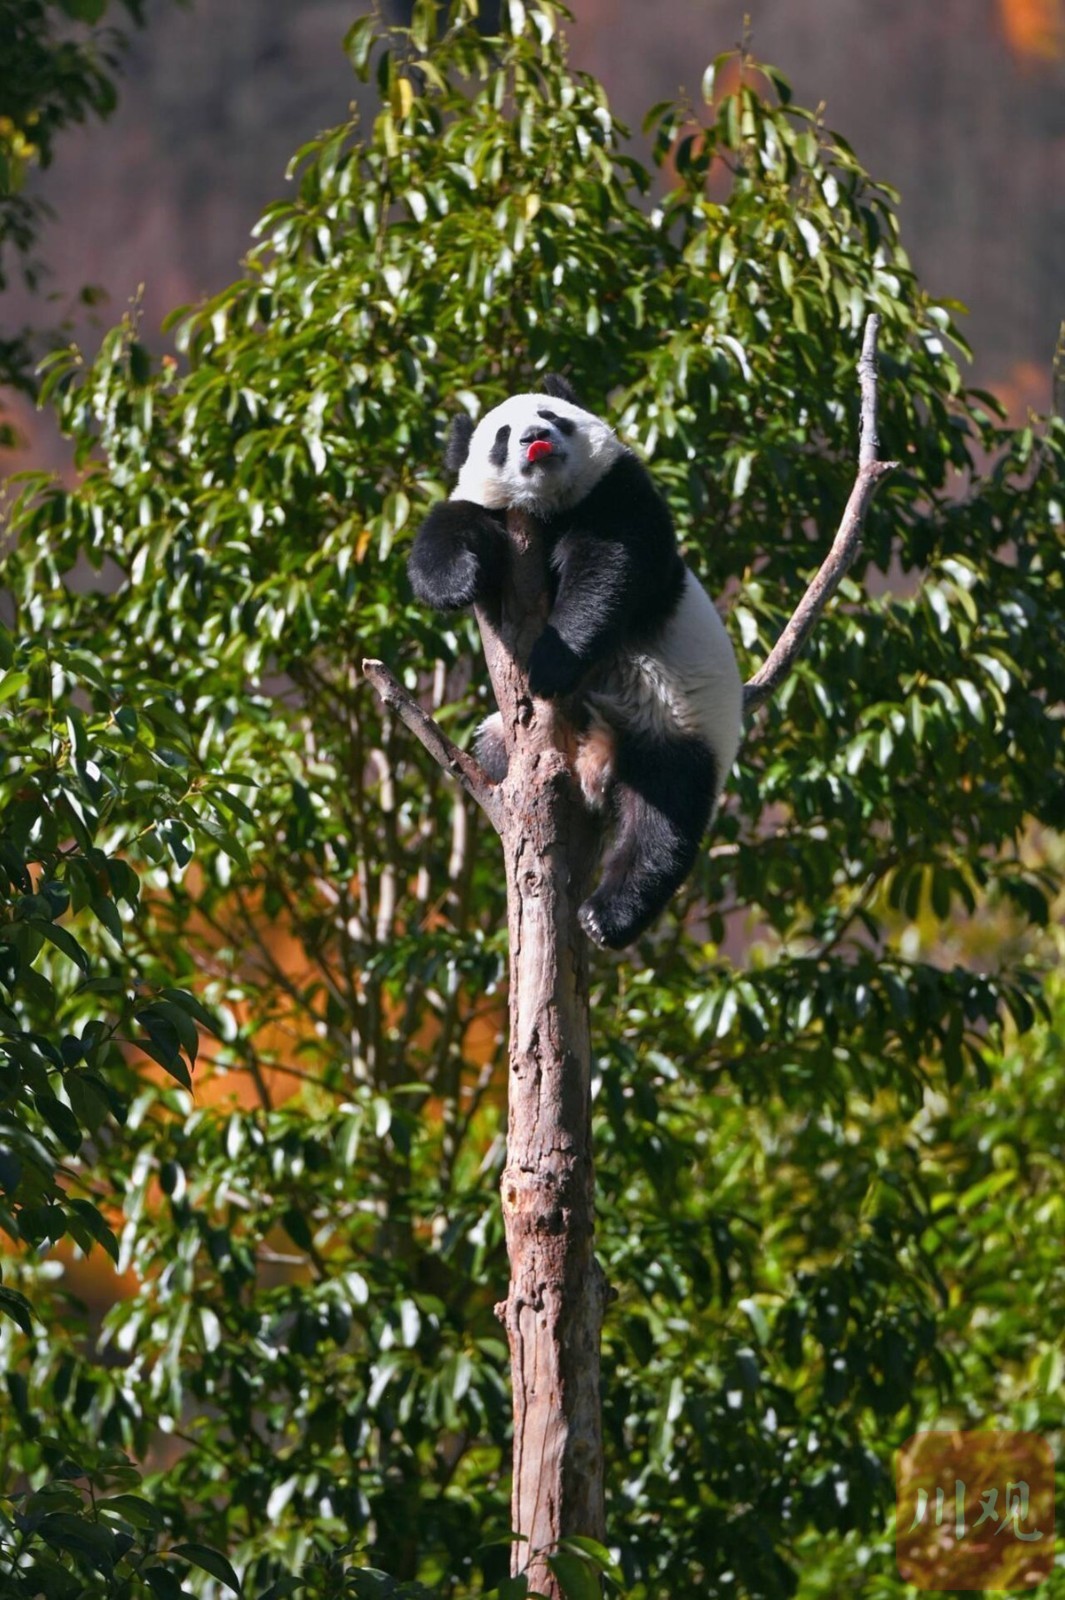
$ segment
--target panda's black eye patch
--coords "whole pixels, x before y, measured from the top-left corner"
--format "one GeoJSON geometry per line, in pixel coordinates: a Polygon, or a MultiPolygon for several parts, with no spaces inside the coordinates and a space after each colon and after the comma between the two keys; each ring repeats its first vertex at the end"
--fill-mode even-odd
{"type": "Polygon", "coordinates": [[[559,415],[548,409],[539,409],[538,414],[541,418],[553,424],[563,436],[571,436],[576,430],[576,425],[573,420],[559,415]]]}
{"type": "Polygon", "coordinates": [[[493,445],[489,453],[489,462],[493,467],[501,468],[505,465],[507,457],[507,449],[511,431],[510,425],[504,425],[499,428],[493,445]]]}

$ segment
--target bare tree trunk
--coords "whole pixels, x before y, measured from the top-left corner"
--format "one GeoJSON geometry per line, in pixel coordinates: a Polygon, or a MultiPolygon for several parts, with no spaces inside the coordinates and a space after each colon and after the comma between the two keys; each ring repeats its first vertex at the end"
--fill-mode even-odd
{"type": "Polygon", "coordinates": [[[511,578],[499,618],[478,617],[510,756],[498,820],[506,866],[510,960],[510,1018],[508,1159],[501,1186],[511,1277],[508,1299],[497,1307],[510,1346],[514,1419],[513,1526],[519,1537],[512,1552],[512,1571],[527,1571],[531,1588],[553,1597],[560,1592],[546,1559],[566,1533],[605,1538],[598,1354],[607,1284],[594,1255],[594,1176],[591,1131],[588,945],[576,917],[594,856],[597,828],[582,805],[565,753],[569,730],[556,707],[530,698],[522,666],[547,614],[543,557],[534,528],[512,513],[508,523],[513,554],[511,578]]]}
{"type": "Polygon", "coordinates": [[[491,785],[475,760],[457,749],[379,661],[364,661],[366,674],[429,751],[485,809],[501,837],[506,870],[510,965],[510,1019],[508,1156],[501,1187],[511,1277],[508,1297],[495,1308],[507,1332],[511,1358],[514,1426],[512,1510],[512,1572],[527,1572],[530,1589],[557,1600],[561,1589],[547,1562],[565,1534],[605,1539],[600,1386],[600,1342],[607,1283],[594,1255],[594,1175],[591,1132],[588,942],[576,919],[596,850],[599,826],[584,807],[566,749],[572,742],[563,707],[530,697],[524,664],[547,615],[546,568],[538,532],[522,515],[508,514],[512,560],[499,615],[477,610],[486,658],[509,749],[507,776],[498,787],[491,785]]]}

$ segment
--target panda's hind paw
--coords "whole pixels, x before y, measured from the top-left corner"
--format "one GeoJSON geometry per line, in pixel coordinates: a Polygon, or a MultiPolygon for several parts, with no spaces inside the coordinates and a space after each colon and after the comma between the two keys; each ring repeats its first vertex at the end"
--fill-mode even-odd
{"type": "Polygon", "coordinates": [[[622,950],[632,943],[642,930],[642,925],[633,926],[610,914],[610,908],[596,902],[599,897],[595,894],[578,909],[578,919],[585,933],[598,947],[605,949],[622,950]]]}
{"type": "Polygon", "coordinates": [[[600,926],[595,910],[590,901],[586,901],[578,910],[578,919],[583,930],[592,942],[601,948],[608,948],[608,942],[600,926]]]}
{"type": "Polygon", "coordinates": [[[619,894],[606,885],[602,884],[578,909],[578,919],[587,936],[601,948],[621,951],[632,945],[646,930],[653,920],[654,912],[644,903],[639,903],[624,893],[619,894]]]}

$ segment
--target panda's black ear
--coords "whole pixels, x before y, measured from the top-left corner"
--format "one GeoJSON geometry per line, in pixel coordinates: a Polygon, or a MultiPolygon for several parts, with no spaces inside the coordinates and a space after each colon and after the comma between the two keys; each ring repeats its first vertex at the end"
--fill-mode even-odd
{"type": "Polygon", "coordinates": [[[547,374],[539,385],[541,393],[555,399],[560,399],[579,407],[581,403],[569,382],[565,377],[559,374],[547,374]]]}
{"type": "Polygon", "coordinates": [[[469,445],[474,429],[474,423],[467,413],[461,412],[454,417],[450,425],[445,446],[445,465],[448,471],[457,474],[465,463],[469,452],[469,445]]]}

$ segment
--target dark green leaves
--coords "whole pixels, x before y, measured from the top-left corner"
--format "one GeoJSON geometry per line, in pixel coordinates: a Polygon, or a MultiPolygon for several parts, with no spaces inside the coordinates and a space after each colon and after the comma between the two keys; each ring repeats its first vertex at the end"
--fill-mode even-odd
{"type": "Polygon", "coordinates": [[[0,1133],[6,1155],[0,1166],[0,1185],[10,1210],[0,1212],[0,1224],[15,1240],[56,1242],[67,1231],[87,1251],[95,1240],[115,1255],[114,1235],[90,1202],[73,1197],[58,1177],[58,1162],[81,1152],[84,1140],[124,1113],[130,1088],[119,1042],[129,1036],[187,1088],[201,1028],[213,1026],[203,1004],[186,989],[154,986],[123,962],[128,917],[139,909],[144,852],[153,827],[165,828],[179,809],[190,843],[199,831],[199,801],[190,805],[188,761],[174,759],[171,746],[188,744],[181,717],[145,682],[139,717],[113,692],[105,655],[34,633],[31,638],[3,631],[3,651],[20,692],[10,697],[0,742],[0,1133]],[[81,706],[56,723],[55,697],[81,706]]]}
{"type": "Polygon", "coordinates": [[[243,1589],[231,1564],[222,1554],[200,1544],[188,1543],[174,1546],[173,1553],[185,1559],[216,1578],[237,1595],[243,1595],[243,1589]]]}
{"type": "Polygon", "coordinates": [[[0,1312],[9,1317],[29,1336],[33,1333],[32,1308],[27,1298],[18,1292],[0,1284],[0,1312]]]}
{"type": "Polygon", "coordinates": [[[76,20],[92,24],[100,20],[106,9],[108,0],[59,0],[60,6],[68,15],[76,20]]]}

